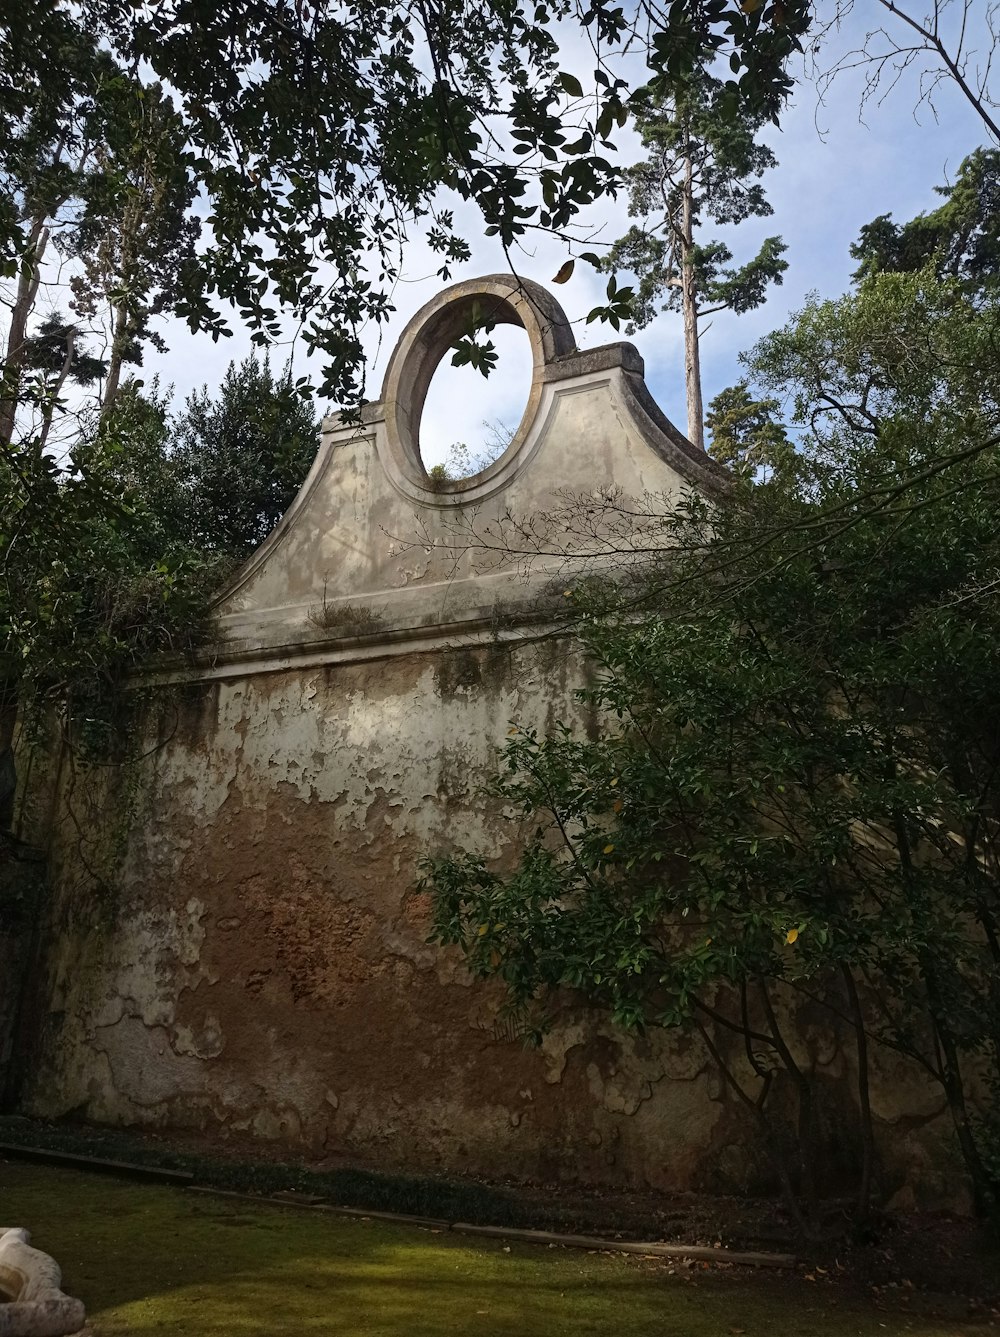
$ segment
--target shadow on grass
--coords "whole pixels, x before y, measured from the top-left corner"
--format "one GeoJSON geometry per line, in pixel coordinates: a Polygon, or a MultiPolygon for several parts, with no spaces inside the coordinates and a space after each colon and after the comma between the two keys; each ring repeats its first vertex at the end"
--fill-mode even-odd
{"type": "MultiPolygon", "coordinates": [[[[289,1190],[318,1194],[344,1206],[504,1226],[548,1226],[554,1229],[585,1229],[595,1222],[566,1209],[558,1199],[546,1204],[526,1203],[521,1195],[500,1186],[440,1176],[389,1173],[348,1166],[320,1169],[295,1163],[243,1159],[236,1155],[214,1156],[153,1140],[134,1130],[61,1122],[54,1124],[12,1115],[0,1116],[0,1140],[36,1148],[44,1147],[80,1155],[188,1171],[199,1184],[263,1194],[289,1190]]],[[[615,1221],[604,1203],[602,1207],[602,1224],[609,1229],[637,1229],[635,1221],[615,1221]]],[[[639,1236],[649,1231],[638,1229],[639,1236]]]]}
{"type": "Polygon", "coordinates": [[[485,1331],[505,1337],[583,1337],[627,1329],[630,1337],[778,1337],[890,1337],[914,1332],[926,1337],[956,1337],[978,1331],[975,1325],[880,1313],[791,1279],[762,1274],[750,1281],[700,1272],[671,1277],[665,1268],[627,1259],[466,1239],[445,1233],[215,1199],[172,1188],[129,1183],[62,1169],[0,1162],[0,1216],[3,1224],[26,1224],[40,1247],[52,1253],[63,1267],[65,1288],[84,1299],[96,1337],[191,1337],[262,1337],[285,1333],[356,1337],[441,1337],[485,1331]]]}

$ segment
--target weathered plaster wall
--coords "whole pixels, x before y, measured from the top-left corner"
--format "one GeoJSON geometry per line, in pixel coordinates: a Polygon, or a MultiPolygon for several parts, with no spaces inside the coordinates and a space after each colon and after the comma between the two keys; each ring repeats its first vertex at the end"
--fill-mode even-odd
{"type": "Polygon", "coordinates": [[[43,892],[43,873],[40,865],[20,851],[0,844],[0,1109],[6,1104],[15,1084],[20,1066],[19,1023],[26,980],[35,945],[35,930],[43,892]]]}
{"type": "MultiPolygon", "coordinates": [[[[419,857],[456,843],[502,852],[512,826],[477,795],[511,723],[544,726],[569,717],[588,727],[573,694],[585,671],[565,639],[540,637],[535,617],[556,567],[522,567],[453,546],[456,516],[538,515],[566,485],[676,495],[685,485],[712,485],[711,469],[660,419],[641,385],[641,364],[627,344],[579,356],[546,294],[491,279],[444,296],[403,335],[380,404],[369,407],[361,428],[330,422],[313,471],[287,518],[219,601],[219,639],[198,666],[168,676],[137,727],[134,763],[93,791],[83,813],[73,766],[61,766],[51,843],[49,944],[37,976],[38,1062],[22,1094],[22,1107],[35,1114],[254,1134],[318,1156],[361,1158],[376,1165],[660,1186],[734,1188],[754,1182],[744,1113],[693,1043],[624,1036],[570,1006],[540,1050],[527,1050],[496,1027],[498,995],[470,982],[457,957],[427,945],[429,905],[415,887],[419,857]],[[495,299],[502,318],[523,320],[536,348],[536,378],[524,423],[507,454],[483,476],[438,493],[420,469],[414,437],[425,385],[468,293],[495,299]],[[315,616],[325,590],[329,615],[315,616]]],[[[851,1052],[803,1015],[800,1042],[829,1080],[830,1178],[851,1160],[854,1148],[841,1144],[836,1109],[850,1099],[851,1052]]],[[[897,1181],[937,1154],[923,1124],[941,1112],[930,1100],[902,1125],[893,1074],[875,1093],[897,1181]]]]}
{"type": "Polygon", "coordinates": [[[49,954],[50,1005],[57,1020],[26,1102],[34,1112],[57,1116],[72,1109],[100,1121],[224,1127],[287,1140],[318,1153],[350,1153],[386,1164],[603,1178],[622,1168],[641,1178],[651,1158],[663,1176],[690,1175],[719,1108],[711,1106],[700,1060],[599,1034],[572,1013],[538,1053],[494,1035],[495,998],[469,981],[457,958],[427,946],[428,905],[414,887],[416,859],[452,840],[498,841],[502,822],[484,812],[473,793],[509,720],[541,724],[566,710],[577,675],[563,645],[486,648],[205,684],[188,696],[170,739],[151,761],[149,806],[139,817],[114,915],[86,930],[73,913],[49,954]]]}

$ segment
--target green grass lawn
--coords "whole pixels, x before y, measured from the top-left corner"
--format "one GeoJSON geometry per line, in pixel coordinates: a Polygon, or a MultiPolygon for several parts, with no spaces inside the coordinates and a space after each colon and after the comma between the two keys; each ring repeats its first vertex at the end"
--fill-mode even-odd
{"type": "Polygon", "coordinates": [[[48,1167],[0,1161],[0,1225],[26,1225],[35,1244],[55,1256],[63,1268],[65,1290],[84,1299],[95,1337],[229,1337],[322,1334],[326,1337],[433,1337],[477,1333],[523,1337],[622,1333],[632,1337],[881,1337],[913,1333],[929,1337],[959,1337],[988,1331],[987,1325],[887,1311],[833,1287],[764,1271],[751,1278],[699,1269],[671,1275],[663,1263],[514,1244],[506,1251],[501,1241],[474,1242],[458,1235],[230,1200],[48,1167]]]}

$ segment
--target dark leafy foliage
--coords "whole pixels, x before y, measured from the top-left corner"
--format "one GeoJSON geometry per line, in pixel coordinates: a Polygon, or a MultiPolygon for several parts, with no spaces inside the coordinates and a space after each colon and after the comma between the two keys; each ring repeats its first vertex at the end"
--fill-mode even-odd
{"type": "Polygon", "coordinates": [[[130,479],[119,465],[126,454],[133,459],[149,433],[154,451],[159,424],[144,410],[128,409],[113,426],[89,436],[62,465],[34,442],[5,448],[0,459],[0,572],[0,668],[7,697],[18,699],[26,725],[35,717],[34,707],[58,702],[66,729],[82,729],[95,747],[106,746],[108,729],[122,708],[118,693],[124,676],[154,651],[181,653],[197,642],[208,594],[220,575],[214,563],[170,531],[159,502],[163,499],[135,485],[138,472],[132,465],[130,479]]]}
{"type": "Polygon", "coordinates": [[[19,700],[24,720],[33,718],[34,707],[57,703],[67,730],[85,731],[88,747],[107,748],[126,707],[120,691],[126,676],[157,655],[182,656],[196,646],[206,630],[209,599],[233,567],[266,537],[298,489],[316,450],[316,424],[286,376],[275,380],[267,366],[250,359],[229,371],[217,399],[201,390],[175,419],[154,384],[145,394],[135,382],[125,382],[112,413],[93,418],[68,457],[60,462],[35,439],[6,447],[0,460],[0,542],[4,556],[0,586],[0,664],[6,697],[19,700]]]}
{"type": "Polygon", "coordinates": [[[945,201],[939,207],[902,224],[893,223],[890,215],[882,215],[862,228],[858,242],[851,248],[852,257],[861,262],[855,276],[856,280],[882,271],[909,272],[932,264],[938,273],[961,279],[970,292],[996,291],[1000,276],[1000,150],[980,148],[963,161],[953,185],[936,188],[945,201]]]}
{"type": "Polygon", "coordinates": [[[297,393],[289,371],[275,379],[268,364],[251,357],[239,365],[230,365],[216,398],[203,389],[189,397],[181,414],[171,423],[169,461],[184,496],[186,537],[199,550],[224,554],[238,560],[248,556],[271,532],[296,494],[316,453],[319,427],[308,404],[297,393]]]}
{"type": "MultiPolygon", "coordinates": [[[[775,117],[791,85],[785,66],[809,24],[809,5],[803,0],[746,5],[733,0],[680,0],[664,15],[654,7],[627,13],[611,0],[578,9],[565,0],[550,5],[444,3],[404,7],[368,0],[347,8],[295,0],[189,0],[137,7],[117,0],[86,0],[82,5],[28,3],[5,14],[0,28],[0,169],[20,182],[38,147],[60,143],[67,125],[78,142],[90,108],[133,95],[112,71],[148,70],[175,94],[185,153],[173,178],[180,190],[200,190],[208,204],[206,245],[187,252],[170,282],[171,306],[198,329],[229,333],[225,308],[232,303],[265,343],[277,332],[282,314],[300,322],[305,342],[323,355],[322,390],[336,399],[358,398],[361,326],[386,318],[402,245],[413,225],[420,226],[441,258],[442,278],[470,253],[439,193],[442,189],[478,203],[488,230],[508,245],[531,227],[563,229],[587,203],[615,188],[619,173],[608,157],[612,132],[627,119],[628,88],[605,70],[605,57],[641,33],[654,96],[712,56],[728,57],[733,73],[724,96],[734,122],[747,106],[775,117]],[[580,22],[597,45],[597,68],[591,80],[558,67],[555,23],[580,22]]],[[[16,205],[0,216],[0,262],[9,272],[23,261],[26,245],[16,205]]]]}
{"type": "Polygon", "coordinates": [[[1000,488],[1000,380],[993,347],[1000,311],[926,272],[877,275],[841,302],[813,303],[748,359],[756,382],[789,405],[799,450],[774,450],[773,403],[738,391],[734,413],[766,436],[769,469],[743,468],[729,494],[710,505],[695,498],[662,517],[662,559],[625,582],[585,581],[576,588],[577,630],[599,680],[580,697],[602,730],[516,728],[502,756],[494,793],[535,828],[512,873],[495,869],[473,852],[431,861],[438,941],[462,944],[474,973],[504,980],[512,1006],[543,1027],[554,990],[574,988],[623,1027],[695,1030],[751,1117],[785,1191],[813,1192],[821,1098],[815,1059],[794,1026],[795,1009],[803,999],[855,1033],[862,1204],[876,1172],[867,1084],[871,1045],[900,1053],[943,1091],[979,1203],[997,1213],[997,1143],[991,1096],[1000,1082],[1000,846],[1000,715],[992,685],[1000,672],[1000,564],[995,517],[1000,488]],[[783,1084],[796,1093],[798,1114],[789,1151],[787,1116],[772,1101],[783,1084]]]}

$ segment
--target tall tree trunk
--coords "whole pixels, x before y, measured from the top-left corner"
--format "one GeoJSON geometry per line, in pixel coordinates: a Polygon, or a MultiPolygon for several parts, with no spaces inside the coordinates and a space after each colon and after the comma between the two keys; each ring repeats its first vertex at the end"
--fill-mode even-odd
{"type": "Polygon", "coordinates": [[[123,300],[114,310],[114,328],[107,376],[103,393],[100,416],[102,422],[108,417],[117,394],[119,386],[124,353],[127,341],[128,312],[126,304],[123,300]]]}
{"type": "Polygon", "coordinates": [[[144,197],[139,191],[133,191],[125,203],[121,219],[117,279],[122,295],[113,309],[113,331],[108,373],[104,388],[100,414],[101,423],[105,421],[112,409],[119,387],[124,357],[135,331],[134,312],[129,296],[134,275],[135,257],[141,253],[141,237],[143,218],[144,197]]]}
{"type": "Polygon", "coordinates": [[[75,349],[77,334],[76,328],[71,328],[66,334],[66,353],[59,374],[44,408],[43,415],[43,423],[39,441],[39,448],[44,449],[51,426],[56,403],[71,369],[75,355],[75,349]]]}
{"type": "Polygon", "coordinates": [[[8,446],[13,438],[25,352],[27,323],[33,309],[40,281],[40,270],[50,231],[45,225],[45,215],[41,214],[32,219],[27,246],[22,260],[15,301],[12,311],[0,386],[0,444],[8,446]]]}
{"type": "Polygon", "coordinates": [[[862,1165],[857,1197],[857,1209],[859,1222],[865,1222],[870,1214],[875,1155],[873,1120],[870,1095],[870,1066],[863,1011],[855,980],[850,967],[845,963],[840,970],[845,984],[854,1024],[858,1067],[857,1082],[862,1145],[862,1165]]]}
{"type": "Polygon", "coordinates": [[[704,414],[701,383],[698,320],[698,295],[693,263],[693,161],[689,155],[686,159],[683,191],[682,244],[682,302],[685,348],[685,366],[687,409],[687,436],[699,448],[704,450],[704,414]]]}

